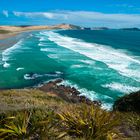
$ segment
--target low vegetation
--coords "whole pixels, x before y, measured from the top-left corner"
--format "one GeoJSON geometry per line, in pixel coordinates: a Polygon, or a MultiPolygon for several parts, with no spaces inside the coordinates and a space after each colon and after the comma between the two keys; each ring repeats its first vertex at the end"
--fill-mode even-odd
{"type": "Polygon", "coordinates": [[[140,115],[137,113],[129,112],[123,113],[114,111],[110,112],[104,110],[99,107],[92,104],[80,103],[70,103],[59,97],[55,94],[34,89],[25,89],[21,90],[8,90],[0,91],[0,140],[60,140],[120,140],[139,140],[140,135],[140,115]]]}
{"type": "Polygon", "coordinates": [[[65,135],[69,135],[74,137],[83,138],[86,140],[103,140],[108,140],[112,139],[112,137],[117,135],[117,132],[114,127],[119,125],[119,117],[116,115],[110,112],[107,112],[98,108],[97,107],[84,105],[78,108],[75,108],[75,110],[71,109],[73,110],[65,112],[58,114],[58,115],[61,121],[60,121],[62,128],[63,134],[65,135]]]}
{"type": "Polygon", "coordinates": [[[133,93],[132,93],[128,95],[124,95],[126,96],[119,98],[115,103],[113,107],[115,111],[116,110],[123,112],[129,112],[133,111],[139,113],[140,113],[140,91],[138,91],[133,93]]]}
{"type": "Polygon", "coordinates": [[[11,32],[7,30],[4,30],[0,29],[0,34],[6,34],[11,32]]]}

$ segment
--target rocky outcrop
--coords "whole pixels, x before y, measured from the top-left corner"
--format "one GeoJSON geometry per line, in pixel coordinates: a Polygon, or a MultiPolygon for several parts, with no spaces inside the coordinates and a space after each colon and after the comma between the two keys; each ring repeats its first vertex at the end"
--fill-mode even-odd
{"type": "Polygon", "coordinates": [[[85,97],[83,96],[79,96],[80,94],[80,92],[73,87],[61,85],[60,83],[62,82],[62,79],[57,79],[59,80],[51,81],[49,83],[42,85],[44,86],[39,87],[40,90],[51,93],[54,95],[54,94],[58,96],[64,100],[68,102],[77,103],[83,102],[89,104],[93,104],[99,106],[101,105],[101,102],[99,101],[91,101],[85,97]]]}
{"type": "Polygon", "coordinates": [[[120,98],[117,100],[115,102],[113,106],[113,109],[118,111],[127,112],[131,111],[134,112],[140,113],[140,91],[136,91],[138,92],[132,93],[130,94],[120,98]]]}

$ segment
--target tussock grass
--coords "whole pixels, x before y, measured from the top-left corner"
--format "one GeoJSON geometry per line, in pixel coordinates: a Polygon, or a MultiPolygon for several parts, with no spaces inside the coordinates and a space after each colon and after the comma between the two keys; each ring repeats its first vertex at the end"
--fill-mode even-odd
{"type": "Polygon", "coordinates": [[[45,108],[47,107],[58,108],[62,106],[62,108],[64,104],[66,105],[67,103],[65,101],[58,97],[52,97],[51,94],[46,93],[39,90],[31,89],[25,89],[21,90],[8,90],[0,91],[0,113],[12,110],[19,110],[33,108],[45,108]]]}
{"type": "Polygon", "coordinates": [[[103,110],[99,107],[92,105],[88,105],[84,103],[76,103],[76,104],[64,101],[63,99],[54,94],[34,89],[24,89],[20,90],[8,90],[0,91],[0,140],[4,139],[5,140],[49,140],[55,140],[59,139],[64,140],[127,140],[133,140],[134,139],[139,140],[140,135],[140,115],[135,113],[127,113],[113,112],[115,111],[109,112],[103,110]]]}
{"type": "Polygon", "coordinates": [[[114,113],[104,111],[97,107],[93,106],[91,106],[83,105],[79,107],[71,110],[72,111],[61,112],[63,113],[58,114],[58,118],[60,119],[61,125],[62,126],[61,129],[63,131],[62,136],[69,135],[73,136],[74,137],[83,138],[86,140],[108,140],[113,139],[113,138],[117,133],[114,128],[114,127],[119,125],[119,115],[117,115],[114,113]]]}
{"type": "Polygon", "coordinates": [[[39,139],[49,139],[47,140],[55,139],[57,133],[55,133],[55,128],[53,128],[55,121],[53,120],[54,116],[54,115],[53,111],[49,110],[48,109],[45,113],[44,110],[36,109],[31,109],[33,110],[28,110],[17,112],[19,113],[15,112],[15,113],[13,116],[9,117],[3,116],[3,118],[1,118],[0,127],[0,138],[2,139],[9,140],[14,139],[14,140],[39,139]]]}
{"type": "Polygon", "coordinates": [[[6,34],[11,32],[7,30],[4,30],[0,29],[0,34],[6,34]]]}

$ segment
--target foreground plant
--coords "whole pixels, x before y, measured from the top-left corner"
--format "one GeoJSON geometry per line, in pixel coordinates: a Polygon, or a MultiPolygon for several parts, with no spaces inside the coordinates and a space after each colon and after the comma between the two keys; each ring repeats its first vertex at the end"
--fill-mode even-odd
{"type": "MultiPolygon", "coordinates": [[[[55,137],[55,133],[53,134],[51,130],[53,126],[52,119],[53,119],[53,115],[52,111],[48,111],[47,113],[44,113],[40,110],[33,110],[31,111],[26,111],[18,113],[16,116],[10,117],[5,118],[0,121],[0,138],[3,139],[14,139],[18,140],[33,139],[37,139],[50,138],[55,137]]],[[[54,130],[53,131],[54,133],[54,130]]]]}
{"type": "Polygon", "coordinates": [[[5,120],[9,120],[8,119],[7,117],[6,119],[2,121],[0,122],[3,123],[3,121],[4,121],[6,122],[2,125],[5,127],[1,128],[0,129],[0,137],[5,139],[8,138],[15,138],[13,137],[23,139],[27,137],[28,133],[27,131],[28,129],[30,119],[31,113],[27,112],[23,112],[25,113],[21,115],[19,115],[16,117],[10,117],[12,118],[11,121],[5,121],[5,120]]]}
{"type": "Polygon", "coordinates": [[[63,137],[67,135],[71,135],[71,136],[79,138],[83,138],[86,140],[111,140],[116,134],[114,127],[118,125],[119,123],[119,119],[117,115],[117,117],[112,113],[107,112],[95,107],[91,106],[89,107],[85,105],[83,108],[83,106],[77,109],[71,111],[65,112],[58,114],[59,121],[60,119],[61,121],[61,130],[63,133],[59,136],[62,137],[63,137]]]}

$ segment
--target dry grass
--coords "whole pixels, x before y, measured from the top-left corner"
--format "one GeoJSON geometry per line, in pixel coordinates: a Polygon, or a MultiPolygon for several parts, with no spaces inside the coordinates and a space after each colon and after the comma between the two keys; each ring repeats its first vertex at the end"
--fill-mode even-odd
{"type": "Polygon", "coordinates": [[[52,108],[57,110],[58,109],[62,107],[62,108],[67,106],[68,104],[68,103],[53,94],[52,95],[41,91],[40,90],[30,89],[22,89],[18,90],[10,90],[0,91],[0,113],[8,111],[20,110],[32,108],[52,108]]]}
{"type": "MultiPolygon", "coordinates": [[[[49,110],[53,111],[56,114],[60,114],[73,121],[74,119],[75,124],[74,131],[76,127],[76,131],[77,129],[77,125],[79,129],[79,121],[78,116],[79,117],[83,120],[86,125],[84,126],[88,126],[93,118],[96,118],[95,121],[99,120],[99,124],[101,121],[105,120],[104,122],[110,121],[109,120],[109,118],[116,114],[115,112],[109,113],[99,108],[94,108],[93,115],[90,108],[90,105],[86,105],[87,109],[83,108],[84,103],[75,103],[77,104],[67,102],[60,97],[55,94],[56,93],[45,92],[35,89],[20,89],[18,90],[6,90],[0,91],[0,114],[1,118],[5,117],[16,116],[21,112],[25,110],[32,110],[34,114],[33,116],[33,120],[35,119],[35,123],[39,121],[37,120],[36,122],[36,119],[40,118],[40,121],[44,120],[45,117],[49,110]],[[102,120],[101,117],[103,117],[104,118],[102,120]],[[105,119],[104,116],[105,116],[107,117],[105,119]],[[104,114],[102,115],[100,116],[100,114],[104,114]],[[99,115],[100,117],[96,117],[99,115]]],[[[129,113],[118,113],[117,116],[113,116],[116,117],[121,116],[121,123],[120,125],[116,127],[121,134],[122,132],[123,140],[127,139],[132,139],[139,140],[139,134],[140,130],[139,126],[140,122],[140,116],[139,114],[129,113]]],[[[78,136],[74,133],[74,138],[68,135],[67,134],[65,138],[62,139],[67,140],[74,140],[72,139],[79,140],[85,140],[84,136],[88,129],[87,130],[83,129],[80,126],[80,131],[82,130],[82,135],[78,136]]],[[[71,127],[70,128],[69,126],[62,130],[63,131],[67,129],[71,131],[71,127]]],[[[64,125],[65,123],[63,120],[59,120],[62,126],[62,122],[64,125]]],[[[121,140],[122,138],[121,139],[116,137],[115,139],[121,140]]],[[[55,133],[55,129],[53,129],[54,135],[55,133]]],[[[66,123],[68,124],[71,122],[69,121],[67,122],[66,123]]],[[[112,132],[112,128],[109,129],[111,130],[108,130],[112,132]]],[[[65,126],[64,126],[61,128],[65,128],[65,126]]],[[[90,128],[89,131],[90,133],[90,128]]]]}

